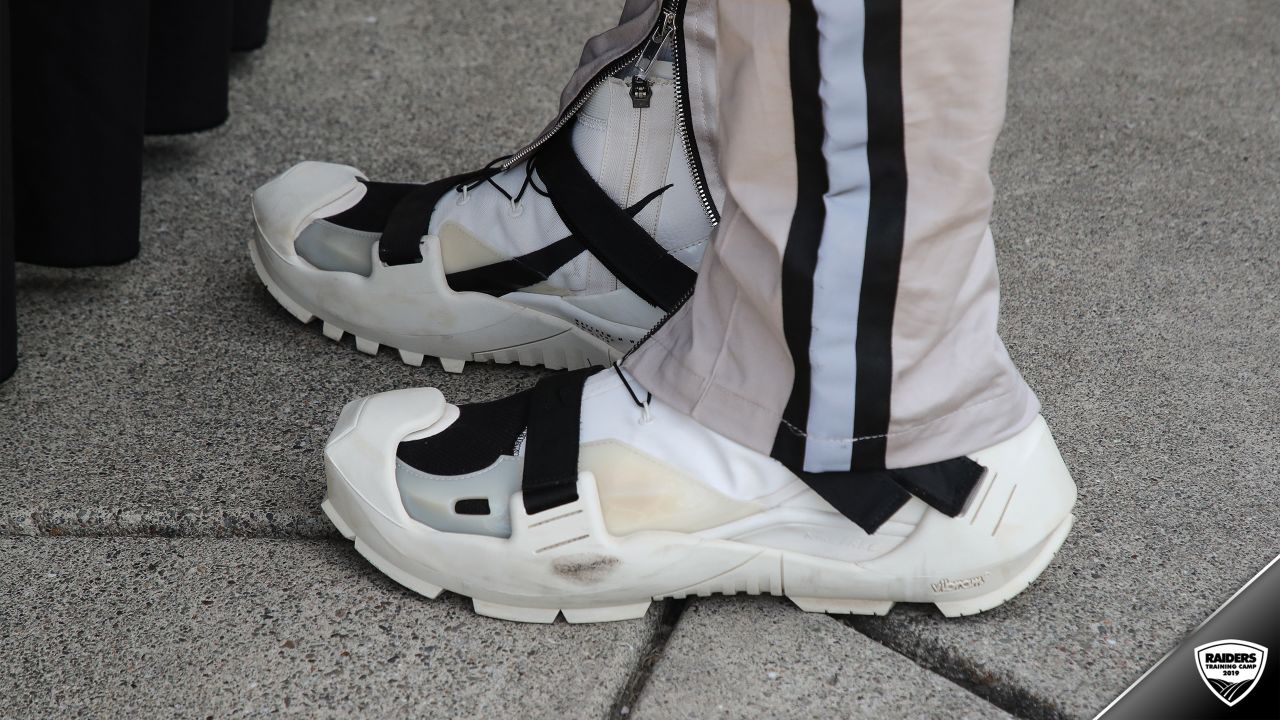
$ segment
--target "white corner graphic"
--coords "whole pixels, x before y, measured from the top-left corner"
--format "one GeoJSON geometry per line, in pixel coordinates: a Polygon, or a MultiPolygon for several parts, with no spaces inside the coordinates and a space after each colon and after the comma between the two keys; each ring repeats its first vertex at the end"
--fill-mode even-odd
{"type": "Polygon", "coordinates": [[[1213,693],[1228,706],[1233,706],[1249,695],[1256,685],[1265,668],[1268,651],[1265,647],[1254,643],[1238,640],[1222,640],[1198,646],[1194,652],[1196,666],[1201,678],[1213,693]]]}

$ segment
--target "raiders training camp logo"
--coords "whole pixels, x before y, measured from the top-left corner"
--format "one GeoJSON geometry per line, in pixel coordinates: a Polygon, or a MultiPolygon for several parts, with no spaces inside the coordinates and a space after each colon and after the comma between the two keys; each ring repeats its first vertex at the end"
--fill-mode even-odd
{"type": "Polygon", "coordinates": [[[1268,649],[1256,644],[1238,640],[1223,640],[1196,647],[1195,654],[1197,667],[1203,680],[1216,696],[1229,706],[1234,706],[1248,695],[1265,668],[1268,649]]]}

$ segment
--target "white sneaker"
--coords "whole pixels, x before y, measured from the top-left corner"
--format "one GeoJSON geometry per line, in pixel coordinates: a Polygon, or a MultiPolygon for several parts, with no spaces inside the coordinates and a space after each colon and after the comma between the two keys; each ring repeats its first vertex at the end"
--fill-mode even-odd
{"type": "Polygon", "coordinates": [[[336,340],[353,333],[358,350],[374,355],[382,344],[397,348],[403,361],[420,366],[425,355],[440,357],[446,370],[460,371],[467,360],[572,368],[609,363],[627,350],[690,293],[716,211],[694,185],[695,170],[676,122],[677,103],[668,62],[654,61],[645,67],[651,93],[646,106],[632,98],[632,81],[609,75],[585,100],[568,127],[547,136],[506,164],[424,185],[375,183],[350,166],[311,162],[299,164],[254,192],[253,209],[259,232],[248,246],[257,272],[277,301],[304,323],[320,317],[325,335],[336,340]]]}
{"type": "Polygon", "coordinates": [[[388,576],[425,596],[436,597],[443,588],[472,597],[477,613],[512,620],[550,623],[561,613],[569,623],[640,618],[654,599],[737,593],[786,595],[804,611],[884,615],[897,602],[933,603],[948,617],[992,609],[1020,592],[1046,567],[1070,530],[1076,489],[1042,418],[1019,434],[970,456],[986,469],[948,514],[913,496],[879,526],[861,529],[775,460],[722,437],[656,400],[642,401],[638,386],[613,370],[552,375],[532,390],[494,403],[453,407],[434,389],[394,390],[346,405],[325,449],[328,492],[322,508],[362,555],[388,576]]]}

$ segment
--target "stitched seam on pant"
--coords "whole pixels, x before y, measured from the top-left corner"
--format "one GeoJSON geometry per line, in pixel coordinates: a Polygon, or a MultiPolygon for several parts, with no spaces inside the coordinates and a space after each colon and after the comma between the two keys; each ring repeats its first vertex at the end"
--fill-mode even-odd
{"type": "MultiPolygon", "coordinates": [[[[741,295],[735,291],[735,295],[724,325],[728,333],[733,326],[741,295]]],[[[728,343],[722,343],[714,361],[710,372],[711,378],[715,376],[728,347],[728,343]]],[[[715,384],[711,382],[705,382],[703,388],[693,406],[695,410],[703,401],[710,390],[715,384]]]]}
{"type": "Polygon", "coordinates": [[[1016,392],[1009,391],[975,404],[966,406],[918,425],[889,433],[849,438],[837,438],[809,435],[784,419],[782,423],[789,431],[808,440],[822,443],[848,445],[858,442],[901,436],[926,429],[935,424],[946,420],[957,414],[968,412],[981,407],[1007,398],[1016,392]]]}
{"type": "MultiPolygon", "coordinates": [[[[858,442],[902,436],[927,429],[956,415],[974,410],[989,404],[1004,400],[1018,392],[1011,390],[978,403],[966,406],[918,425],[894,432],[886,434],[848,438],[833,438],[808,435],[784,419],[780,422],[788,431],[812,441],[833,444],[851,445],[858,442]]],[[[666,361],[674,361],[686,372],[694,376],[705,387],[699,395],[699,402],[713,388],[747,404],[769,413],[781,416],[782,411],[771,409],[720,384],[711,382],[703,375],[695,371],[677,357],[671,347],[654,336],[647,341],[667,350],[666,361]]],[[[697,405],[696,401],[691,409],[697,405]]]]}

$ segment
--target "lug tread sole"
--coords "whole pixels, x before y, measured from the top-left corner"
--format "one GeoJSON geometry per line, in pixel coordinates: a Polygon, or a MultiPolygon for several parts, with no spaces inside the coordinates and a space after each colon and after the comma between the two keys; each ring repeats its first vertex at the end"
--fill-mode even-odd
{"type": "MultiPolygon", "coordinates": [[[[539,340],[510,347],[475,351],[465,358],[452,358],[436,356],[445,372],[462,373],[467,362],[511,364],[533,367],[539,366],[554,370],[565,369],[573,370],[598,365],[607,365],[623,356],[620,352],[610,349],[607,355],[578,336],[586,334],[575,328],[568,328],[563,331],[539,340]]],[[[350,333],[333,322],[320,317],[292,299],[273,281],[261,263],[255,239],[249,245],[255,271],[273,299],[301,323],[306,325],[320,319],[323,336],[340,343],[347,334],[353,334],[356,350],[375,357],[383,346],[396,351],[404,364],[416,367],[423,366],[427,354],[405,349],[350,333]]]]}
{"type": "MultiPolygon", "coordinates": [[[[844,615],[887,615],[897,603],[891,600],[873,600],[853,598],[821,598],[787,595],[779,584],[754,578],[746,581],[725,582],[714,578],[684,590],[657,596],[639,603],[585,608],[548,608],[515,606],[471,597],[474,612],[484,616],[511,621],[550,624],[560,615],[569,623],[592,623],[638,619],[646,614],[652,601],[692,596],[783,595],[804,612],[844,615]]],[[[1070,515],[1046,538],[1037,554],[1017,575],[1001,586],[978,597],[957,601],[934,601],[934,605],[948,618],[973,615],[993,609],[1022,592],[1042,573],[1056,555],[1072,527],[1075,515],[1070,515]]],[[[430,599],[435,599],[445,589],[415,577],[379,554],[358,538],[327,497],[320,507],[347,540],[354,539],[356,550],[380,571],[400,584],[430,599]]]]}

